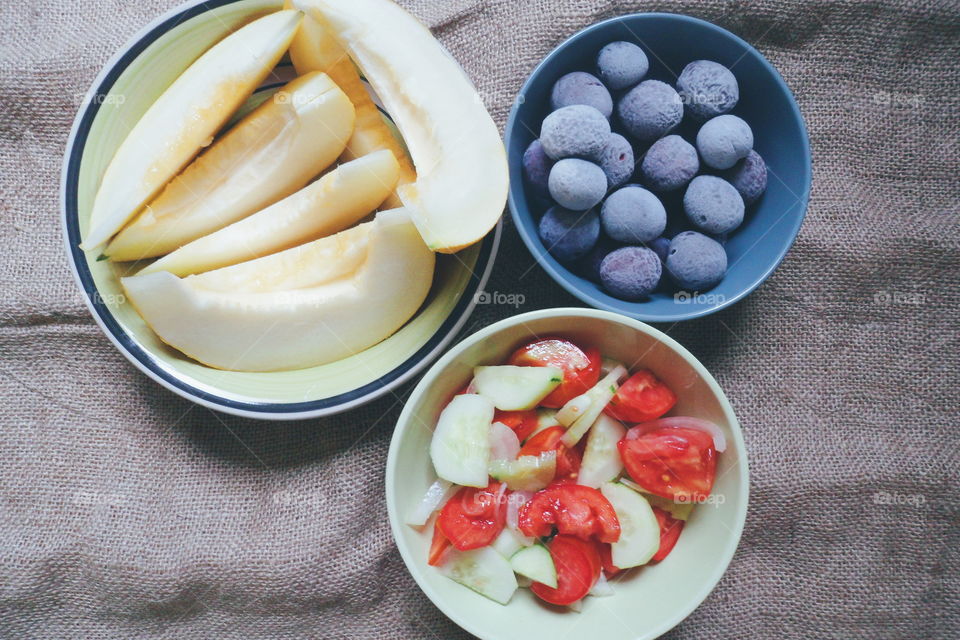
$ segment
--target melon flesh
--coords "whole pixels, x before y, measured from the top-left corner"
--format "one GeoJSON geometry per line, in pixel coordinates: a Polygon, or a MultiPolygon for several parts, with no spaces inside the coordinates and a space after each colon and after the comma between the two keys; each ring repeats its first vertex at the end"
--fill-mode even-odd
{"type": "Polygon", "coordinates": [[[199,273],[251,260],[293,247],[339,231],[355,223],[378,207],[396,185],[399,167],[391,151],[382,150],[342,165],[303,189],[259,212],[211,234],[193,241],[141,270],[142,274],[166,271],[181,276],[199,273]]]}
{"type": "MultiPolygon", "coordinates": [[[[258,289],[257,283],[230,292],[206,288],[213,275],[180,278],[166,271],[121,279],[127,297],[147,323],[164,342],[204,364],[221,369],[245,371],[289,370],[324,364],[354,355],[392,335],[416,313],[430,289],[435,255],[427,249],[405,209],[380,212],[372,223],[358,228],[368,235],[365,259],[352,274],[326,278],[320,285],[291,289],[258,289]]],[[[254,279],[257,272],[267,273],[284,265],[295,279],[295,271],[316,269],[322,274],[330,257],[319,250],[312,260],[270,256],[248,264],[229,267],[254,279]]],[[[225,268],[218,277],[231,277],[225,268]]],[[[331,241],[325,237],[318,244],[331,241]]]]}
{"type": "Polygon", "coordinates": [[[97,249],[112,237],[149,200],[202,149],[263,80],[285,52],[302,18],[298,11],[279,11],[256,20],[223,39],[202,55],[175,80],[143,115],[124,140],[107,167],[94,200],[88,231],[81,246],[85,250],[97,249]]]}
{"type": "Polygon", "coordinates": [[[234,126],[172,181],[108,245],[104,253],[116,261],[138,260],[164,255],[196,239],[252,214],[299,190],[330,165],[342,152],[352,132],[355,117],[353,105],[341,89],[325,74],[314,72],[293,80],[234,126]]]}
{"type": "Polygon", "coordinates": [[[508,177],[505,151],[497,128],[485,108],[479,95],[462,70],[425,26],[391,0],[295,0],[296,5],[329,29],[358,64],[402,134],[416,169],[416,182],[400,186],[397,191],[430,249],[449,254],[478,241],[496,224],[503,211],[507,197],[508,177]]]}
{"type": "MultiPolygon", "coordinates": [[[[343,161],[352,160],[377,150],[388,149],[394,154],[400,164],[400,175],[397,186],[414,182],[416,178],[414,167],[404,146],[389,129],[380,110],[374,102],[348,54],[325,26],[311,16],[305,16],[290,46],[290,57],[298,74],[320,71],[328,74],[347,95],[356,108],[356,125],[343,153],[343,161]]],[[[390,194],[384,204],[387,209],[402,206],[399,197],[395,192],[390,194]]],[[[289,8],[293,6],[292,0],[285,0],[285,7],[289,8]]]]}

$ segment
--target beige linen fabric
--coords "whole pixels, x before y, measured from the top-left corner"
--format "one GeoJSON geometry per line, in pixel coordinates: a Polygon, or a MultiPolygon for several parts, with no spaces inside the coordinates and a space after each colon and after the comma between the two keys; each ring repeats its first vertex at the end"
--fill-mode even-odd
{"type": "MultiPolygon", "coordinates": [[[[404,4],[427,23],[472,76],[501,128],[513,97],[536,62],[569,34],[597,20],[637,10],[685,12],[718,23],[752,42],[778,67],[796,94],[809,126],[816,163],[809,214],[794,248],[774,276],[747,300],[709,318],[662,328],[690,348],[717,376],[742,420],[752,465],[752,503],[740,549],[718,589],[669,638],[880,638],[960,638],[960,524],[958,520],[958,221],[960,194],[960,6],[956,1],[804,1],[404,0],[404,4]]],[[[174,2],[40,1],[0,5],[0,633],[0,638],[458,638],[466,636],[427,601],[407,573],[394,546],[386,519],[382,475],[391,431],[409,386],[361,409],[328,419],[275,425],[214,414],[162,389],[128,364],[93,324],[70,275],[61,238],[57,194],[61,157],[76,108],[100,67],[133,34],[174,2]]],[[[464,334],[516,312],[577,303],[537,268],[509,222],[488,291],[524,295],[523,304],[478,306],[464,334]]]]}

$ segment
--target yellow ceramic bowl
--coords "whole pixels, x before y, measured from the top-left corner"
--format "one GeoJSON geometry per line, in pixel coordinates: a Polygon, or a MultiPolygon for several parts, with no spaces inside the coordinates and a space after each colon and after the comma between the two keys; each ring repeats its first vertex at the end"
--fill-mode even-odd
{"type": "MultiPolygon", "coordinates": [[[[329,364],[300,370],[260,373],[222,371],[207,367],[162,344],[125,299],[119,280],[125,268],[83,253],[78,247],[101,176],[126,133],[153,102],[203,51],[250,20],[281,8],[281,0],[210,0],[182,5],[156,20],[133,38],[100,72],[75,120],[66,151],[61,183],[61,208],[68,259],[95,319],[116,347],[143,372],[172,391],[213,409],[245,416],[278,419],[304,418],[336,413],[370,401],[414,375],[440,353],[466,321],[493,264],[500,233],[499,226],[481,242],[453,256],[438,256],[434,283],[427,300],[415,316],[390,338],[352,357],[329,364]]],[[[286,71],[282,62],[277,74],[266,82],[274,86],[286,71]]]]}

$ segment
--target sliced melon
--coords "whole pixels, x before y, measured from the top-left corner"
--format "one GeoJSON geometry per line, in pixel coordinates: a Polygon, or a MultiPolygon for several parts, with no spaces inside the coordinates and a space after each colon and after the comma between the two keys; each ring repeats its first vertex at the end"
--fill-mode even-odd
{"type": "MultiPolygon", "coordinates": [[[[400,167],[399,186],[416,181],[416,173],[405,147],[390,130],[360,77],[352,60],[328,29],[313,17],[308,15],[304,19],[290,46],[290,57],[298,74],[304,74],[314,71],[326,72],[341,87],[356,108],[356,126],[347,144],[342,157],[345,162],[382,149],[390,150],[398,160],[400,167]]],[[[401,201],[394,191],[383,204],[389,208],[401,206],[401,201]]],[[[293,8],[292,0],[285,0],[285,8],[293,8]]]]}
{"type": "Polygon", "coordinates": [[[335,160],[342,152],[353,130],[354,108],[345,94],[327,75],[315,72],[294,80],[240,121],[164,188],[110,243],[104,253],[116,261],[136,260],[164,255],[198,238],[254,213],[302,188],[335,160]]]}
{"type": "Polygon", "coordinates": [[[240,263],[292,247],[341,230],[353,224],[374,210],[395,187],[399,169],[392,152],[381,150],[340,166],[305,188],[257,213],[186,245],[141,270],[142,275],[166,270],[180,277],[240,263]]]}
{"type": "MultiPolygon", "coordinates": [[[[209,290],[196,278],[180,278],[166,271],[121,279],[128,299],[163,341],[202,363],[218,368],[245,371],[271,371],[303,368],[342,359],[378,343],[399,329],[418,309],[430,289],[435,257],[424,245],[406,210],[381,211],[370,226],[366,258],[355,272],[308,288],[259,292],[209,290]]],[[[284,263],[304,269],[324,269],[324,265],[305,264],[272,255],[256,266],[240,265],[237,269],[256,273],[284,263]]]]}
{"type": "Polygon", "coordinates": [[[118,149],[105,172],[94,200],[88,231],[81,246],[85,250],[96,250],[107,241],[151,198],[205,146],[274,67],[289,45],[302,18],[298,11],[280,11],[256,20],[223,39],[202,55],[175,80],[137,122],[118,149]]]}
{"type": "Polygon", "coordinates": [[[434,469],[439,477],[459,485],[478,487],[485,487],[488,483],[487,468],[490,456],[490,430],[495,408],[489,400],[481,396],[469,394],[461,394],[454,397],[441,412],[431,440],[430,453],[434,469]]]}
{"type": "Polygon", "coordinates": [[[463,71],[425,26],[391,0],[293,0],[297,6],[329,28],[360,67],[402,133],[417,172],[416,183],[400,186],[398,192],[430,249],[449,254],[478,241],[496,224],[505,206],[508,183],[506,155],[498,129],[484,107],[481,98],[463,71]]]}

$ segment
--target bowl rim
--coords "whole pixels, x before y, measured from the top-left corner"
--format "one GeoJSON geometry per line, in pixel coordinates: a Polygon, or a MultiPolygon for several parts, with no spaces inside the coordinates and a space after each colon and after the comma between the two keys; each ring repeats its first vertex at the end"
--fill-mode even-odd
{"type": "Polygon", "coordinates": [[[417,558],[403,540],[402,532],[407,527],[393,497],[395,493],[394,478],[398,471],[398,452],[400,443],[411,424],[410,417],[421,395],[465,349],[507,328],[544,318],[566,317],[599,319],[624,325],[652,337],[678,354],[699,374],[717,398],[730,427],[731,439],[738,451],[742,477],[738,498],[736,522],[724,550],[720,565],[678,611],[659,626],[652,628],[636,639],[645,640],[656,638],[670,630],[690,615],[711,593],[727,570],[739,545],[745,524],[749,501],[750,485],[748,453],[740,424],[727,397],[713,376],[693,354],[670,336],[650,325],[631,317],[605,310],[570,307],[562,307],[533,311],[509,317],[487,326],[456,344],[426,372],[408,397],[394,429],[389,448],[385,472],[385,494],[391,531],[394,541],[409,572],[420,589],[445,615],[462,628],[479,638],[496,640],[461,615],[459,611],[447,607],[432,587],[420,579],[422,569],[417,558]]]}
{"type": "MultiPolygon", "coordinates": [[[[530,73],[521,87],[508,116],[504,137],[509,156],[509,142],[513,137],[521,101],[519,97],[525,95],[534,77],[543,72],[559,50],[570,46],[587,34],[607,28],[612,24],[628,20],[662,18],[698,25],[718,31],[756,56],[786,94],[790,107],[790,112],[800,125],[802,143],[800,149],[809,178],[795,206],[800,205],[799,213],[789,232],[788,240],[772,262],[747,285],[734,295],[712,305],[675,313],[653,314],[610,303],[598,298],[571,280],[567,271],[558,269],[543,258],[536,248],[537,239],[525,227],[519,205],[517,191],[525,188],[522,180],[511,181],[508,196],[508,204],[514,224],[529,252],[551,278],[568,292],[594,308],[622,314],[647,322],[675,322],[693,319],[712,314],[738,302],[752,293],[778,268],[795,242],[807,212],[812,184],[812,157],[807,126],[793,93],[777,69],[760,51],[734,33],[714,23],[688,15],[665,12],[637,12],[601,20],[571,35],[551,50],[530,73]]],[[[532,217],[528,208],[527,217],[532,217]]]]}
{"type": "Polygon", "coordinates": [[[453,309],[435,333],[414,353],[385,375],[362,386],[330,397],[307,401],[289,402],[256,401],[230,398],[214,386],[198,382],[188,382],[183,375],[154,356],[122,328],[100,296],[83,252],[79,249],[80,235],[77,211],[77,186],[82,156],[91,127],[105,96],[130,63],[155,41],[180,23],[205,12],[243,0],[189,0],[161,14],[129,38],[105,63],[91,84],[76,114],[66,143],[61,170],[59,194],[59,209],[64,245],[69,265],[87,308],[99,327],[118,351],[138,369],[163,387],[206,408],[242,417],[275,420],[294,420],[334,415],[360,406],[388,393],[420,372],[450,344],[471,315],[477,303],[477,296],[489,279],[501,240],[503,219],[482,239],[480,253],[467,285],[453,309]]]}

